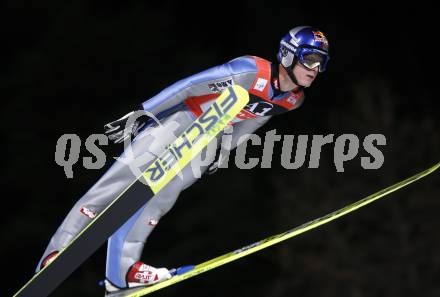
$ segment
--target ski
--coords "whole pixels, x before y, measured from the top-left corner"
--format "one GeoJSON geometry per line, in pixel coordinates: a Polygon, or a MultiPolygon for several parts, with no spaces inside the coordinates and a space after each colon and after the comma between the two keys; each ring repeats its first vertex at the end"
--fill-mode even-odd
{"type": "Polygon", "coordinates": [[[79,266],[88,258],[127,220],[141,207],[158,192],[174,177],[233,119],[248,102],[249,96],[246,90],[239,86],[233,86],[226,89],[205,112],[196,119],[159,157],[154,160],[150,166],[121,193],[79,234],[60,252],[53,262],[46,266],[36,274],[16,293],[13,297],[46,297],[79,266]]]}
{"type": "Polygon", "coordinates": [[[123,291],[119,292],[114,295],[107,295],[107,297],[140,297],[169,286],[205,272],[256,252],[283,241],[301,234],[337,219],[338,218],[354,211],[410,184],[428,175],[436,170],[440,167],[440,162],[417,174],[379,191],[347,206],[304,224],[280,234],[269,237],[213,259],[194,266],[186,266],[181,273],[175,273],[171,279],[161,282],[151,286],[123,291]]]}

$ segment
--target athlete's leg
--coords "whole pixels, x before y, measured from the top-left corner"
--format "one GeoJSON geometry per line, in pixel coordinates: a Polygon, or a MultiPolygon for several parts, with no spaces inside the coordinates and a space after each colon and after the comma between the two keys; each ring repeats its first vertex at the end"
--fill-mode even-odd
{"type": "Polygon", "coordinates": [[[174,140],[174,135],[178,135],[184,130],[183,126],[179,127],[175,122],[184,121],[185,126],[193,120],[185,111],[179,111],[165,119],[161,126],[150,127],[141,132],[132,143],[128,146],[120,157],[96,183],[77,202],[68,214],[63,222],[52,237],[38,265],[36,270],[39,271],[42,263],[46,257],[55,251],[61,250],[85,227],[89,224],[96,215],[113,201],[139,174],[133,169],[138,168],[140,172],[166,148],[166,146],[174,140]],[[173,129],[176,130],[173,134],[173,129]]]}
{"type": "Polygon", "coordinates": [[[149,282],[149,275],[144,273],[136,273],[132,271],[139,266],[139,261],[145,244],[148,237],[160,220],[174,205],[181,191],[193,184],[207,168],[209,163],[214,161],[216,151],[217,141],[215,138],[207,149],[194,158],[189,165],[183,169],[181,177],[177,176],[174,178],[125,224],[109,239],[108,244],[107,257],[106,276],[107,280],[114,286],[121,288],[127,287],[129,283],[142,283],[149,282]],[[129,268],[136,264],[133,270],[129,268]]]}

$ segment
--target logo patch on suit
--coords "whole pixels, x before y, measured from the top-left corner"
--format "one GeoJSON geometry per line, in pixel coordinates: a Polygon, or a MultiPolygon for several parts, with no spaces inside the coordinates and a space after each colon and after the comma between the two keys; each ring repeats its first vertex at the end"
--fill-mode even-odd
{"type": "Polygon", "coordinates": [[[291,103],[292,105],[296,105],[294,104],[298,101],[297,100],[294,95],[290,95],[287,99],[287,102],[291,103]]]}
{"type": "Polygon", "coordinates": [[[232,79],[228,79],[228,80],[216,82],[214,83],[210,83],[208,86],[211,92],[217,93],[220,92],[224,91],[224,90],[233,85],[233,81],[232,79]]]}
{"type": "Polygon", "coordinates": [[[94,212],[87,208],[83,206],[82,208],[81,206],[80,212],[91,219],[95,218],[96,216],[96,212],[94,212]]]}
{"type": "Polygon", "coordinates": [[[259,91],[262,92],[266,86],[268,82],[267,80],[262,78],[258,78],[258,79],[254,87],[254,89],[259,91]]]}

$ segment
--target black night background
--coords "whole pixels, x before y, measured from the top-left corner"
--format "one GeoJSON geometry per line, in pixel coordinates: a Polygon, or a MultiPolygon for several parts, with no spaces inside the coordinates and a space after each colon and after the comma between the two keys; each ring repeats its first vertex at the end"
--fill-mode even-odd
{"type": "MultiPolygon", "coordinates": [[[[182,193],[174,208],[166,215],[148,240],[142,260],[156,267],[171,267],[202,262],[272,235],[280,233],[337,209],[423,170],[439,161],[438,75],[438,24],[434,7],[419,1],[411,6],[401,3],[387,9],[383,3],[359,2],[343,5],[328,2],[324,5],[309,1],[275,1],[207,2],[194,5],[184,1],[38,1],[4,0],[0,5],[1,54],[0,59],[2,166],[1,248],[2,274],[0,296],[11,296],[32,276],[36,265],[51,236],[75,202],[99,177],[122,150],[122,145],[101,146],[107,155],[106,167],[99,170],[87,170],[81,164],[82,158],[91,156],[82,145],[80,160],[73,168],[73,179],[66,178],[63,169],[55,163],[55,146],[59,137],[65,133],[76,134],[84,141],[91,134],[103,132],[103,125],[122,116],[147,99],[178,80],[243,55],[255,55],[275,62],[279,39],[296,25],[318,26],[329,39],[331,59],[327,69],[306,92],[306,100],[298,110],[274,117],[257,132],[261,136],[274,128],[281,135],[329,135],[356,134],[361,141],[369,134],[384,134],[388,143],[380,147],[385,159],[383,166],[375,171],[361,168],[361,157],[369,156],[360,145],[358,156],[344,164],[345,172],[337,172],[333,162],[334,143],[323,146],[319,169],[308,169],[309,158],[298,170],[283,169],[280,162],[282,142],[276,143],[271,169],[240,170],[235,165],[203,178],[182,193]]],[[[355,297],[392,296],[440,296],[439,214],[440,171],[354,213],[297,237],[158,292],[154,296],[259,296],[264,297],[298,296],[355,297]]],[[[105,245],[50,296],[104,296],[103,289],[96,284],[104,278],[105,250],[105,245]]],[[[262,157],[262,146],[249,146],[248,157],[262,157]]]]}

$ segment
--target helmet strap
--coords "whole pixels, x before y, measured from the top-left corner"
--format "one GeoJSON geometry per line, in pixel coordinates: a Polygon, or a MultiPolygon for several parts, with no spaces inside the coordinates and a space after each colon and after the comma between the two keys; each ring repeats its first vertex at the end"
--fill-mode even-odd
{"type": "Polygon", "coordinates": [[[305,87],[299,84],[297,79],[293,71],[293,69],[297,63],[298,61],[299,60],[295,57],[292,62],[292,64],[291,66],[287,68],[283,66],[286,71],[288,74],[290,78],[300,89],[305,87]]]}

